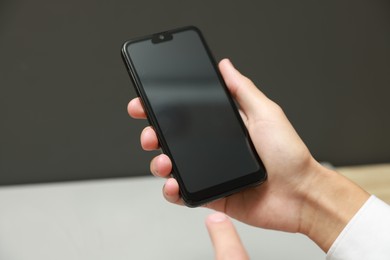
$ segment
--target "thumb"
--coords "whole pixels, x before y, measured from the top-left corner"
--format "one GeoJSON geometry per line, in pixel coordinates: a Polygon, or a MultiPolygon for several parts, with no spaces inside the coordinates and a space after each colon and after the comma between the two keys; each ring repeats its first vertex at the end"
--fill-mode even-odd
{"type": "Polygon", "coordinates": [[[255,114],[259,107],[259,104],[265,102],[269,100],[254,84],[252,81],[240,73],[232,64],[229,59],[223,59],[219,64],[219,68],[225,82],[234,99],[237,101],[240,107],[247,116],[249,117],[255,114]]]}
{"type": "Polygon", "coordinates": [[[206,220],[206,224],[213,246],[215,251],[215,255],[217,260],[231,260],[229,259],[240,260],[249,259],[245,249],[242,244],[235,228],[232,223],[226,215],[220,212],[216,212],[208,216],[206,220]]]}

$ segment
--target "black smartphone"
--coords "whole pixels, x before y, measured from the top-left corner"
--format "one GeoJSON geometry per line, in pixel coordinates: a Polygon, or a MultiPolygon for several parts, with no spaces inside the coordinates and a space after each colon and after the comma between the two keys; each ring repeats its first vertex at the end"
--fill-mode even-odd
{"type": "Polygon", "coordinates": [[[237,108],[231,97],[209,49],[199,29],[192,26],[158,33],[126,42],[122,49],[122,54],[137,93],[140,97],[150,123],[156,131],[162,151],[169,156],[172,162],[172,176],[178,181],[181,195],[187,206],[195,207],[226,196],[250,186],[259,184],[266,180],[267,175],[264,166],[254,148],[237,108]]]}

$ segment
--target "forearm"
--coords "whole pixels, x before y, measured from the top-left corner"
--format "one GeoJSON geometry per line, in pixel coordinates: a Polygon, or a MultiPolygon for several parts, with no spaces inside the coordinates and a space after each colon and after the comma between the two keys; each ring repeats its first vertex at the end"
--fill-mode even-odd
{"type": "Polygon", "coordinates": [[[351,219],[367,200],[370,195],[356,184],[334,171],[325,168],[318,164],[313,168],[316,172],[312,175],[312,179],[305,195],[305,202],[302,210],[300,231],[311,239],[327,253],[330,247],[341,232],[351,219]]]}

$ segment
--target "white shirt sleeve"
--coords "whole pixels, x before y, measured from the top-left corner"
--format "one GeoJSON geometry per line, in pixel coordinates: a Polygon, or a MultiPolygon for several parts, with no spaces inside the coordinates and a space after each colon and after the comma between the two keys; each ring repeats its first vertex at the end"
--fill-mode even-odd
{"type": "Polygon", "coordinates": [[[390,260],[390,206],[376,197],[372,195],[355,215],[339,235],[329,250],[326,257],[327,260],[390,260]]]}

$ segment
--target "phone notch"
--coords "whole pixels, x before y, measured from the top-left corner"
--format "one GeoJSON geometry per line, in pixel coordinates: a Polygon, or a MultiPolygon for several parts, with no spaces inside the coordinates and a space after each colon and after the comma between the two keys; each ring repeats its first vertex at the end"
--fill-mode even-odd
{"type": "Polygon", "coordinates": [[[152,38],[152,43],[156,44],[172,40],[173,39],[173,35],[171,33],[167,32],[163,32],[155,34],[154,34],[152,38]]]}

